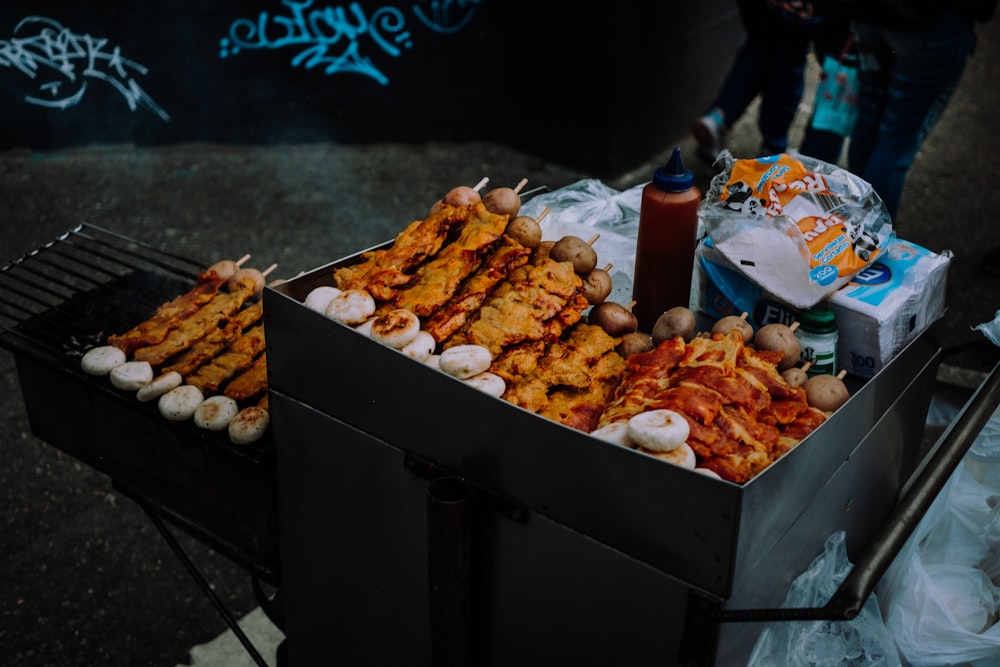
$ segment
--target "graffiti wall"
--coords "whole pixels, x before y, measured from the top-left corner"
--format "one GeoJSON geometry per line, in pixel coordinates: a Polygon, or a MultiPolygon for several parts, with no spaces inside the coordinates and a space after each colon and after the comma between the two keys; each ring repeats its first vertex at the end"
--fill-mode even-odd
{"type": "Polygon", "coordinates": [[[426,0],[337,2],[333,0],[222,0],[165,4],[123,0],[95,3],[12,0],[0,8],[0,148],[23,147],[38,149],[120,142],[148,145],[194,141],[251,143],[327,141],[344,142],[457,140],[499,140],[571,166],[600,170],[616,170],[664,149],[658,142],[677,135],[706,103],[739,38],[737,21],[727,2],[683,3],[609,3],[605,8],[560,0],[426,0]],[[732,47],[706,44],[704,34],[720,29],[720,5],[734,19],[721,25],[733,33],[732,47]]]}

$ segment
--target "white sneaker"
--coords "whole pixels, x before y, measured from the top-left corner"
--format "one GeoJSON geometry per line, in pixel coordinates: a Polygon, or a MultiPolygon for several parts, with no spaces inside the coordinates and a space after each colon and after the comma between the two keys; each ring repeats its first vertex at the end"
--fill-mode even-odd
{"type": "Polygon", "coordinates": [[[693,123],[691,131],[698,145],[697,154],[705,160],[713,164],[722,147],[726,132],[724,113],[719,108],[714,108],[693,123]]]}

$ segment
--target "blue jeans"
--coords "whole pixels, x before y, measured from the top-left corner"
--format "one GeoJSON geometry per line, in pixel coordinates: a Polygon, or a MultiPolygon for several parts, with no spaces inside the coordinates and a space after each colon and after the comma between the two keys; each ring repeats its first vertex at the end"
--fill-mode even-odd
{"type": "Polygon", "coordinates": [[[928,29],[917,31],[894,31],[863,24],[855,26],[860,63],[859,82],[859,111],[848,149],[848,169],[872,184],[894,218],[898,210],[907,175],[916,154],[954,92],[975,43],[974,21],[947,10],[939,20],[928,29]]]}
{"type": "Polygon", "coordinates": [[[797,110],[804,86],[803,80],[806,55],[810,46],[811,35],[809,29],[801,28],[781,18],[766,8],[764,2],[741,0],[740,5],[741,16],[746,36],[733,61],[713,105],[724,111],[726,126],[733,126],[759,94],[761,101],[758,125],[765,145],[776,152],[785,152],[788,142],[788,132],[797,110]]]}

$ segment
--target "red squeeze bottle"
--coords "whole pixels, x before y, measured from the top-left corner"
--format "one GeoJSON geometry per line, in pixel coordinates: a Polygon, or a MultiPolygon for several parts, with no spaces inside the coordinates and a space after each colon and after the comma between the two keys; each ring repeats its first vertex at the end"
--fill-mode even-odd
{"type": "Polygon", "coordinates": [[[655,170],[652,181],[642,189],[633,283],[633,314],[637,317],[639,330],[650,333],[656,321],[663,312],[675,306],[689,307],[693,267],[697,242],[698,208],[703,193],[693,185],[693,174],[682,165],[679,148],[675,147],[667,165],[655,170]]]}

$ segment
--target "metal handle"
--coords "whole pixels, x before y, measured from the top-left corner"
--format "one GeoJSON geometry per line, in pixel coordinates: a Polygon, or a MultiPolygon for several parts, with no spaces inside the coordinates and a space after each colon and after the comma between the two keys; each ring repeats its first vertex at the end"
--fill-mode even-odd
{"type": "Polygon", "coordinates": [[[719,609],[709,613],[704,620],[712,622],[753,622],[831,620],[851,620],[859,614],[864,604],[965,455],[980,432],[1000,405],[1000,363],[998,363],[966,404],[951,426],[938,440],[908,484],[901,499],[874,536],[869,546],[824,607],[731,610],[719,609]]]}

